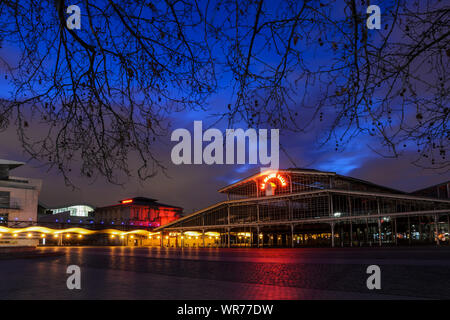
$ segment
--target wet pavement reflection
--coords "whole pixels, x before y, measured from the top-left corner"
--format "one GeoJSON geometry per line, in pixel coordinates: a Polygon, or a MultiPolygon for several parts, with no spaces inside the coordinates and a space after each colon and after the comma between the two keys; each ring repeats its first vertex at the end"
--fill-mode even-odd
{"type": "Polygon", "coordinates": [[[450,298],[450,248],[345,248],[323,249],[188,249],[130,247],[49,247],[38,250],[65,252],[64,256],[58,257],[0,261],[0,299],[7,299],[403,299],[426,298],[437,299],[450,298]],[[70,265],[79,265],[82,272],[82,290],[68,290],[66,286],[66,268],[70,265]],[[366,284],[367,277],[366,268],[374,263],[381,267],[382,290],[368,290],[366,284]]]}

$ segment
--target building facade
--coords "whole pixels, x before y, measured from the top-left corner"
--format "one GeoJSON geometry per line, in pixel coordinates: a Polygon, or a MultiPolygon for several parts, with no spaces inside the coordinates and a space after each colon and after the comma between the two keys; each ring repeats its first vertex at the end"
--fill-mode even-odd
{"type": "Polygon", "coordinates": [[[71,214],[71,211],[63,211],[63,212],[52,214],[38,214],[38,225],[43,226],[58,228],[62,228],[74,226],[83,226],[88,225],[90,226],[94,224],[93,210],[90,215],[86,216],[75,216],[71,214]]]}
{"type": "Polygon", "coordinates": [[[126,225],[153,228],[159,227],[176,220],[180,218],[183,211],[184,210],[180,207],[164,204],[157,202],[157,200],[143,197],[136,197],[119,201],[118,204],[109,206],[96,208],[94,214],[95,224],[114,226],[126,225]]]}
{"type": "Polygon", "coordinates": [[[450,199],[450,181],[448,181],[443,183],[432,186],[412,192],[413,195],[423,196],[441,199],[450,199]]]}
{"type": "Polygon", "coordinates": [[[73,217],[89,217],[89,214],[94,212],[94,207],[84,204],[76,204],[78,205],[73,205],[69,206],[50,209],[49,209],[54,215],[60,213],[69,212],[69,215],[73,217]]]}
{"type": "Polygon", "coordinates": [[[218,191],[227,196],[227,200],[202,209],[157,229],[161,246],[184,247],[274,247],[321,246],[373,246],[407,244],[449,244],[449,228],[450,200],[432,195],[411,194],[331,172],[295,168],[253,175],[218,191]]]}
{"type": "MultiPolygon", "coordinates": [[[[36,224],[37,220],[38,202],[38,198],[42,184],[41,180],[36,179],[22,178],[11,176],[9,172],[25,163],[0,159],[0,226],[9,227],[22,227],[36,224]]],[[[25,234],[1,234],[0,246],[11,246],[36,245],[38,240],[32,239],[25,234]]]]}

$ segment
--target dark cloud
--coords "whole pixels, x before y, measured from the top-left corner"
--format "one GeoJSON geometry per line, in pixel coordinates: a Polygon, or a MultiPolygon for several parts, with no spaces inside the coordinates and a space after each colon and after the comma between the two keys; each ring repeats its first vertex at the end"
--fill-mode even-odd
{"type": "Polygon", "coordinates": [[[411,192],[429,186],[450,180],[450,173],[439,173],[435,170],[423,169],[412,164],[413,155],[409,153],[400,158],[396,159],[376,157],[372,157],[363,162],[360,167],[349,172],[349,175],[354,177],[371,181],[378,184],[387,186],[407,192],[411,192]]]}

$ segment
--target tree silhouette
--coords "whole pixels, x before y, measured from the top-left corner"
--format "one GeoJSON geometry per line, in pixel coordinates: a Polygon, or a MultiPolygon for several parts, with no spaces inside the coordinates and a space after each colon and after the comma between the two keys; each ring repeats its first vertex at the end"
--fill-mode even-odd
{"type": "Polygon", "coordinates": [[[368,4],[364,1],[308,1],[286,0],[276,1],[132,1],[14,1],[3,0],[0,4],[0,39],[3,49],[19,53],[8,57],[0,55],[0,65],[12,90],[0,103],[0,126],[4,129],[14,124],[26,154],[59,170],[70,183],[68,173],[75,160],[81,162],[81,174],[89,177],[99,174],[116,183],[118,173],[132,174],[127,162],[131,154],[137,155],[141,165],[137,172],[143,180],[166,168],[154,153],[158,138],[167,134],[171,116],[191,110],[207,110],[209,99],[223,91],[230,95],[230,104],[212,111],[218,121],[224,118],[230,126],[243,122],[253,127],[270,126],[292,132],[308,132],[312,123],[323,121],[327,131],[323,143],[335,141],[337,151],[357,135],[370,135],[380,140],[376,150],[384,156],[400,156],[403,149],[417,147],[418,155],[414,164],[447,171],[450,167],[446,157],[450,136],[448,125],[449,111],[448,82],[450,7],[442,1],[394,1],[381,4],[381,30],[369,30],[366,25],[368,4]],[[81,30],[66,28],[67,6],[79,5],[82,13],[81,30]],[[45,129],[45,135],[37,136],[31,127],[37,123],[45,129]]]}

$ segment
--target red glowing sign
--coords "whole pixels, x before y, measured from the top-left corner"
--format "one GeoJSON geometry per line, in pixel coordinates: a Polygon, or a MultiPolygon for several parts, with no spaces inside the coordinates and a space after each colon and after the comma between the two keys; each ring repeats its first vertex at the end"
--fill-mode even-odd
{"type": "Polygon", "coordinates": [[[132,199],[128,199],[126,200],[122,200],[121,203],[124,204],[132,203],[134,201],[132,199]]]}
{"type": "Polygon", "coordinates": [[[261,190],[265,190],[267,182],[268,182],[273,179],[274,179],[278,180],[282,187],[288,186],[285,178],[281,175],[276,173],[273,173],[268,175],[264,178],[262,185],[261,183],[261,190]]]}

